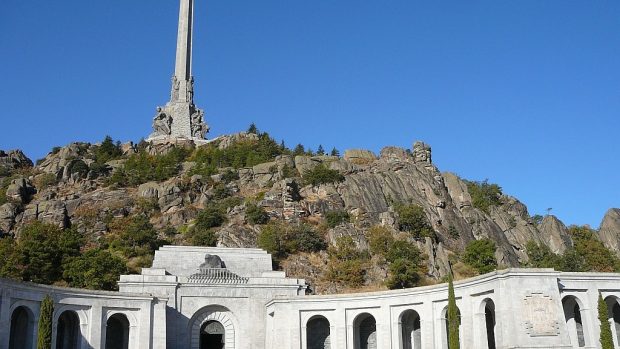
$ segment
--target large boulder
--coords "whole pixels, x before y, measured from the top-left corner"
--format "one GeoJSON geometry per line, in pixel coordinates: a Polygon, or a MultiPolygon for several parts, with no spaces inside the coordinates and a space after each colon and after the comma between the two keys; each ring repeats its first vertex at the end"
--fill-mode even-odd
{"type": "Polygon", "coordinates": [[[31,167],[33,166],[33,162],[20,150],[11,150],[7,152],[0,150],[0,170],[9,171],[15,170],[15,169],[31,167]]]}
{"type": "Polygon", "coordinates": [[[561,254],[565,252],[566,249],[571,248],[573,244],[566,227],[558,218],[552,215],[546,215],[537,229],[542,233],[540,235],[544,243],[549,247],[551,251],[557,254],[561,254]]]}
{"type": "Polygon", "coordinates": [[[613,251],[620,257],[620,208],[610,208],[606,213],[604,217],[600,226],[599,236],[601,240],[605,246],[613,251]]]}
{"type": "Polygon", "coordinates": [[[368,150],[358,149],[350,149],[345,151],[343,158],[347,161],[357,164],[363,165],[364,164],[368,164],[376,160],[376,155],[372,152],[368,150]]]}
{"type": "Polygon", "coordinates": [[[36,192],[35,188],[29,180],[25,178],[20,178],[12,180],[6,191],[6,196],[11,198],[16,201],[22,203],[27,203],[32,195],[36,192]]]}

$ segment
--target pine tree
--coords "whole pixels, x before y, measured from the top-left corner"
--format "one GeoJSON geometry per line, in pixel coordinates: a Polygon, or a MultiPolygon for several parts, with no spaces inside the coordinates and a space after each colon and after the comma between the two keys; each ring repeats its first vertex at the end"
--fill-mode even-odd
{"type": "Polygon", "coordinates": [[[607,304],[603,299],[601,294],[599,292],[598,303],[598,314],[600,325],[600,337],[601,349],[613,349],[614,347],[611,329],[610,324],[608,319],[609,317],[607,304]]]}
{"type": "Polygon", "coordinates": [[[255,123],[251,123],[249,127],[248,128],[247,133],[258,134],[259,132],[255,123]]]}
{"type": "Polygon", "coordinates": [[[37,349],[51,349],[52,331],[52,326],[54,307],[52,298],[47,294],[41,303],[40,315],[38,325],[38,330],[37,349]]]}
{"type": "Polygon", "coordinates": [[[335,156],[339,157],[340,155],[340,153],[334,146],[331,151],[331,155],[330,153],[331,156],[335,156]]]}
{"type": "Polygon", "coordinates": [[[297,144],[293,151],[293,155],[297,156],[300,155],[305,155],[306,152],[304,146],[301,144],[297,144]]]}
{"type": "Polygon", "coordinates": [[[317,151],[317,155],[325,155],[325,152],[323,147],[321,146],[323,145],[319,145],[317,151]]]}
{"type": "Polygon", "coordinates": [[[460,321],[458,311],[456,304],[455,296],[454,291],[452,271],[450,270],[448,274],[448,308],[447,312],[448,328],[448,349],[456,349],[460,348],[459,329],[460,321]]]}

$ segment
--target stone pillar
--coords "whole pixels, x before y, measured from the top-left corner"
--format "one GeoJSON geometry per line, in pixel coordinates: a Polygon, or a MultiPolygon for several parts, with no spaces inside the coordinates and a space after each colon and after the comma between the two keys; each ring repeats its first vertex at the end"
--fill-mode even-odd
{"type": "Polygon", "coordinates": [[[95,303],[90,310],[91,314],[90,315],[91,323],[89,337],[91,345],[95,348],[105,348],[105,332],[106,324],[103,318],[103,314],[101,304],[95,303]]]}
{"type": "Polygon", "coordinates": [[[176,56],[175,75],[179,81],[184,81],[186,82],[191,80],[192,41],[193,25],[193,18],[194,0],[180,0],[179,22],[178,29],[176,56]]]}
{"type": "Polygon", "coordinates": [[[8,349],[9,344],[10,326],[10,303],[11,299],[10,294],[8,290],[3,290],[0,294],[0,349],[8,349]]]}

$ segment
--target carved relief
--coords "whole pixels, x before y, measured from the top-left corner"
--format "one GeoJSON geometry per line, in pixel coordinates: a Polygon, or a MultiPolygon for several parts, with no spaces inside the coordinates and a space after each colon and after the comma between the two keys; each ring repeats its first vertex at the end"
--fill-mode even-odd
{"type": "Polygon", "coordinates": [[[556,305],[551,297],[540,293],[532,293],[524,297],[524,314],[526,318],[525,325],[526,331],[531,337],[540,336],[555,336],[559,335],[559,324],[557,320],[557,312],[556,305]]]}
{"type": "Polygon", "coordinates": [[[162,107],[158,107],[156,116],[153,119],[153,128],[155,136],[166,136],[171,134],[172,117],[163,111],[162,107]]]}

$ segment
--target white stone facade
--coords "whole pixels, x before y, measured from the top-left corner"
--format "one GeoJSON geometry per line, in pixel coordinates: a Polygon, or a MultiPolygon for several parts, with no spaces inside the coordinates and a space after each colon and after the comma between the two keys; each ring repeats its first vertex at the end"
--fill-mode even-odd
{"type": "MultiPolygon", "coordinates": [[[[45,295],[50,294],[55,302],[54,329],[54,348],[135,348],[316,349],[392,349],[447,348],[445,317],[448,293],[446,284],[392,291],[326,296],[306,296],[305,280],[286,278],[283,272],[272,272],[270,255],[260,249],[239,249],[165,246],[156,252],[152,268],[144,269],[141,275],[123,275],[119,283],[121,292],[101,292],[54,287],[0,280],[0,349],[34,348],[40,302],[45,295]]],[[[462,348],[600,348],[597,299],[599,291],[607,302],[616,348],[620,331],[620,274],[602,273],[564,273],[546,269],[508,269],[454,283],[461,320],[460,335],[462,348]]]]}

